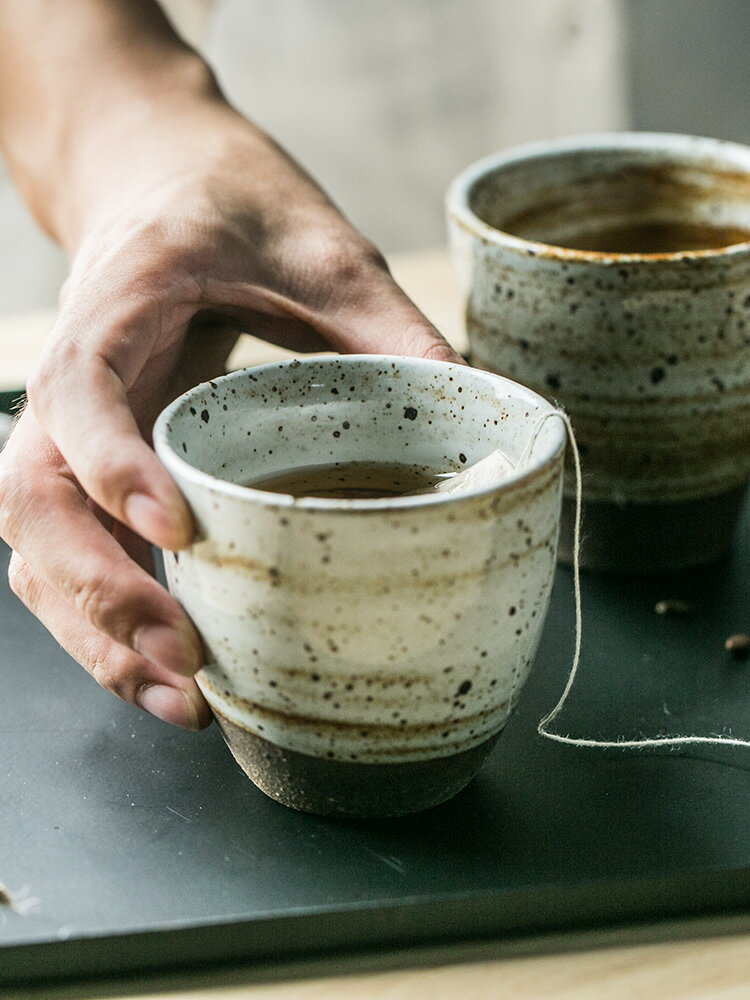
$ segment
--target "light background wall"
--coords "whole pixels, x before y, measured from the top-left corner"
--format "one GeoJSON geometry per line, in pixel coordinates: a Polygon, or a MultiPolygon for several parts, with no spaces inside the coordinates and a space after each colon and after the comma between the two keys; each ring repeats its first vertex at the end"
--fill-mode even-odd
{"type": "MultiPolygon", "coordinates": [[[[521,140],[570,131],[624,126],[627,117],[619,0],[234,0],[166,0],[165,4],[191,39],[200,42],[232,100],[284,144],[320,181],[355,224],[386,251],[436,245],[444,241],[442,198],[447,181],[460,167],[483,154],[521,140]]],[[[0,313],[52,304],[66,268],[62,256],[35,230],[5,175],[0,180],[0,313]]]]}
{"type": "Polygon", "coordinates": [[[442,196],[450,177],[472,160],[505,145],[563,132],[623,126],[628,119],[618,2],[608,0],[443,0],[355,2],[323,0],[289,0],[272,6],[262,0],[225,0],[219,5],[210,48],[226,89],[241,108],[274,134],[325,186],[349,216],[386,251],[432,245],[443,241],[442,196]]]}
{"type": "Polygon", "coordinates": [[[633,122],[640,128],[692,133],[750,143],[750,2],[746,0],[628,0],[626,7],[630,40],[628,68],[633,122]]]}
{"type": "MultiPolygon", "coordinates": [[[[320,181],[354,223],[387,252],[440,245],[444,242],[442,198],[447,182],[462,166],[485,154],[521,141],[569,133],[634,127],[703,133],[750,142],[746,71],[750,23],[749,0],[477,0],[208,0],[163,0],[183,32],[207,54],[231,99],[286,146],[320,181]]],[[[37,231],[0,165],[0,314],[53,305],[66,268],[62,255],[37,231]]]]}

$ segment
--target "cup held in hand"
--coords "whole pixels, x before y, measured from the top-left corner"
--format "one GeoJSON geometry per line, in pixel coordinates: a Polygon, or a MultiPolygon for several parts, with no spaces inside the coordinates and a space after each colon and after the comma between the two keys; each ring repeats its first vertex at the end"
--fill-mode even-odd
{"type": "Polygon", "coordinates": [[[169,583],[201,632],[209,660],[197,677],[233,753],[251,779],[270,796],[298,810],[341,816],[392,816],[424,809],[452,797],[476,774],[507,721],[530,671],[550,597],[559,527],[565,430],[559,420],[538,420],[553,407],[535,393],[493,374],[442,362],[382,356],[346,356],[285,362],[237,372],[191,390],[164,411],[155,428],[155,447],[189,501],[198,525],[198,540],[183,553],[165,554],[169,583]],[[285,480],[288,469],[337,471],[350,478],[352,465],[399,466],[442,475],[470,467],[499,448],[517,465],[466,490],[392,491],[386,496],[297,496],[242,484],[285,480]]]}

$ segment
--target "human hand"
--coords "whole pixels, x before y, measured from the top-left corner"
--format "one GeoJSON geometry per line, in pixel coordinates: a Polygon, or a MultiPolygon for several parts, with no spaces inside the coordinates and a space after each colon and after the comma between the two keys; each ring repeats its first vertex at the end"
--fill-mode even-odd
{"type": "Polygon", "coordinates": [[[145,116],[134,145],[131,122],[106,128],[95,145],[82,143],[62,214],[64,239],[74,255],[57,322],[43,356],[28,385],[28,404],[0,458],[0,534],[14,549],[9,573],[12,589],[62,644],[104,687],[170,723],[191,728],[208,726],[211,714],[192,677],[202,663],[200,640],[181,606],[151,577],[150,544],[176,550],[190,543],[193,527],[185,502],[146,441],[157,412],[183,387],[218,374],[233,342],[226,329],[245,330],[298,351],[325,349],[417,355],[456,361],[454,352],[393,282],[380,255],[344,219],[317,186],[267,137],[240,117],[216,95],[172,108],[171,118],[145,116]]]}

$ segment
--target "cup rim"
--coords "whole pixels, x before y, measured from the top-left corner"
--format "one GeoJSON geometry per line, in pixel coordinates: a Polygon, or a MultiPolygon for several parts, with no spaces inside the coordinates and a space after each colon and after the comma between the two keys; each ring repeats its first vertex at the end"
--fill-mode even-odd
{"type": "Polygon", "coordinates": [[[482,178],[505,167],[567,153],[592,151],[650,151],[683,156],[690,155],[699,160],[711,160],[746,171],[750,180],[750,147],[736,142],[688,134],[640,131],[621,131],[577,134],[519,144],[485,156],[464,168],[451,182],[446,193],[445,203],[449,219],[472,236],[487,244],[514,250],[528,256],[571,262],[608,264],[635,262],[647,265],[696,259],[721,259],[750,254],[750,240],[717,248],[650,253],[620,253],[578,250],[523,238],[494,227],[482,220],[470,207],[470,195],[475,184],[482,178]]]}
{"type": "Polygon", "coordinates": [[[152,434],[154,447],[158,457],[178,484],[182,481],[228,496],[247,499],[248,495],[268,507],[335,512],[390,511],[455,503],[524,485],[547,469],[565,449],[567,431],[561,418],[556,422],[539,457],[521,470],[503,479],[502,483],[464,491],[459,494],[442,493],[363,499],[308,497],[294,497],[233,483],[199,469],[177,453],[170,443],[169,422],[176,413],[201,394],[238,379],[272,369],[297,369],[302,366],[347,362],[364,363],[381,366],[385,363],[396,363],[449,371],[468,371],[475,377],[512,389],[511,395],[526,400],[534,406],[550,413],[559,412],[554,404],[529,388],[508,378],[480,369],[448,362],[402,355],[368,354],[314,356],[277,361],[236,370],[195,386],[180,395],[164,408],[155,421],[152,434]]]}

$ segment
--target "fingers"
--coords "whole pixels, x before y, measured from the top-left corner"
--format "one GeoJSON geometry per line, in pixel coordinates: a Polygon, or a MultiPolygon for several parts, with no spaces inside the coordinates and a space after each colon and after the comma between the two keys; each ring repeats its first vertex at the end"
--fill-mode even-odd
{"type": "MultiPolygon", "coordinates": [[[[202,652],[199,637],[182,607],[138,564],[132,561],[90,508],[63,463],[54,464],[54,448],[46,441],[31,412],[25,411],[3,454],[0,469],[0,534],[34,571],[34,576],[44,583],[95,632],[100,632],[170,673],[192,676],[202,664],[202,652]]],[[[147,558],[141,546],[140,560],[147,558]]]]}
{"type": "Polygon", "coordinates": [[[110,514],[156,545],[169,549],[178,549],[189,543],[193,530],[192,520],[185,502],[173,481],[143,438],[132,412],[123,381],[101,354],[82,349],[62,331],[58,331],[40,366],[30,380],[27,394],[31,407],[75,474],[86,493],[110,514]]]}
{"type": "Polygon", "coordinates": [[[351,275],[344,274],[336,283],[340,293],[331,299],[324,321],[328,327],[330,340],[340,349],[348,352],[381,353],[421,357],[461,364],[466,363],[421,312],[392,278],[384,260],[377,255],[367,255],[361,270],[357,267],[351,275]]]}
{"type": "MultiPolygon", "coordinates": [[[[383,257],[373,247],[352,231],[332,238],[295,232],[293,243],[287,242],[275,250],[280,263],[269,284],[207,282],[206,289],[212,301],[223,306],[256,313],[255,327],[248,330],[297,350],[303,345],[310,350],[310,334],[313,330],[329,347],[348,353],[386,353],[429,358],[463,364],[464,360],[420,311],[393,279],[383,257]]],[[[320,349],[314,342],[311,349],[320,349]]]]}
{"type": "Polygon", "coordinates": [[[211,721],[210,710],[193,679],[173,675],[130,649],[117,643],[96,629],[39,577],[19,555],[14,553],[9,568],[9,578],[13,591],[42,622],[66,651],[75,659],[105,688],[129,703],[136,705],[168,723],[192,730],[204,729],[211,721]]]}

